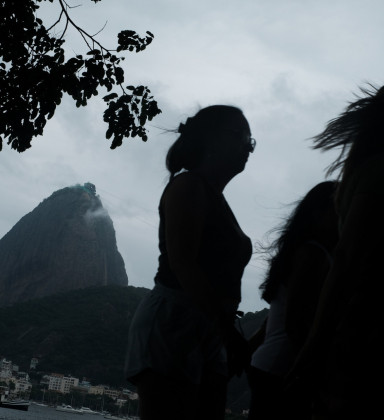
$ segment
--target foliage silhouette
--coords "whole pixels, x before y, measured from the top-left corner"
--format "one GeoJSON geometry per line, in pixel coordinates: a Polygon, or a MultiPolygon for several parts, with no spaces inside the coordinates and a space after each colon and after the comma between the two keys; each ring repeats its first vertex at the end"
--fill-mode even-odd
{"type": "MultiPolygon", "coordinates": [[[[19,0],[0,0],[0,94],[2,99],[0,107],[0,151],[4,140],[15,150],[22,152],[31,147],[32,138],[42,134],[48,119],[52,118],[65,92],[74,99],[77,107],[86,106],[90,98],[99,94],[98,88],[104,88],[110,93],[103,97],[107,105],[103,118],[108,125],[105,138],[112,139],[110,148],[114,149],[121,145],[124,137],[140,137],[143,141],[147,140],[146,122],[151,120],[161,112],[147,86],[123,86],[125,79],[124,71],[120,64],[124,58],[113,54],[124,51],[137,52],[143,51],[152,41],[155,36],[148,30],[143,38],[134,31],[126,29],[118,34],[118,44],[115,50],[105,48],[98,40],[76,24],[69,13],[72,8],[65,0],[58,0],[61,10],[60,14],[56,22],[47,29],[44,24],[36,15],[40,3],[46,1],[53,3],[53,0],[25,0],[21,8],[19,0]],[[87,49],[86,55],[77,55],[67,59],[64,50],[64,36],[69,27],[75,30],[82,36],[87,49]],[[58,38],[50,32],[60,24],[65,26],[58,38]]],[[[96,3],[101,0],[90,0],[96,3]]]]}

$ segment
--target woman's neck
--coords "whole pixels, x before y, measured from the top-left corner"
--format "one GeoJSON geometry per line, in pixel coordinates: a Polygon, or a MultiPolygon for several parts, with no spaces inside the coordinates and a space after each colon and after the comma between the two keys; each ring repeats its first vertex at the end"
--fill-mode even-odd
{"type": "Polygon", "coordinates": [[[221,194],[227,185],[233,177],[228,175],[223,174],[216,170],[216,168],[207,166],[203,166],[194,170],[205,178],[207,183],[217,192],[221,194]]]}

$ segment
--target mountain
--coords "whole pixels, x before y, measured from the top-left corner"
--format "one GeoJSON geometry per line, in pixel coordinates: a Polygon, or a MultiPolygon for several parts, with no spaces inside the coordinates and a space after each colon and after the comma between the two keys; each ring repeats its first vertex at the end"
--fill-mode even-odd
{"type": "MultiPolygon", "coordinates": [[[[38,374],[53,372],[67,374],[80,378],[86,377],[94,384],[103,384],[119,387],[127,387],[128,384],[123,375],[128,330],[134,313],[141,300],[150,290],[131,286],[126,287],[111,285],[100,287],[93,287],[81,290],[76,290],[27,302],[18,303],[10,307],[0,308],[0,356],[20,365],[20,370],[28,370],[31,358],[36,356],[39,360],[36,370],[38,374]]],[[[250,394],[246,379],[244,375],[239,378],[235,376],[229,383],[227,406],[235,412],[241,413],[243,409],[248,408],[250,394]]],[[[247,313],[240,322],[246,337],[257,330],[269,311],[263,310],[255,313],[247,313]]]]}
{"type": "Polygon", "coordinates": [[[128,280],[123,259],[117,248],[115,232],[112,220],[104,208],[93,184],[87,183],[82,186],[78,185],[59,190],[43,201],[32,211],[23,217],[0,241],[0,306],[7,306],[15,303],[75,289],[112,284],[127,286],[128,280]]]}

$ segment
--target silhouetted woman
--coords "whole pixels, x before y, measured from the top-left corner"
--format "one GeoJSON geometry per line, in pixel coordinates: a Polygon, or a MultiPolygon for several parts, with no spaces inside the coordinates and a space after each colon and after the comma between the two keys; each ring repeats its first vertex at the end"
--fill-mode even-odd
{"type": "Polygon", "coordinates": [[[228,366],[224,344],[232,327],[241,296],[241,280],[243,271],[251,256],[252,248],[250,239],[243,233],[223,195],[224,188],[232,178],[244,170],[249,154],[254,150],[255,142],[251,137],[249,124],[241,111],[236,107],[217,105],[202,109],[178,128],[180,135],[168,152],[166,162],[170,175],[170,180],[162,195],[159,208],[160,216],[159,238],[160,258],[154,288],[142,302],[135,315],[130,328],[126,374],[129,380],[137,385],[140,401],[141,419],[224,419],[228,366]]]}
{"type": "Polygon", "coordinates": [[[337,241],[337,218],[334,207],[334,194],[337,183],[332,181],[325,181],[313,187],[298,204],[281,230],[280,234],[271,247],[272,256],[266,278],[260,287],[262,291],[262,298],[270,304],[265,330],[265,339],[253,354],[248,376],[252,394],[250,408],[249,419],[256,420],[274,419],[279,420],[286,418],[309,419],[311,415],[310,402],[305,395],[298,396],[292,393],[288,395],[285,391],[285,377],[292,367],[298,353],[305,341],[313,319],[317,302],[323,282],[330,268],[332,261],[332,253],[337,241]]]}
{"type": "Polygon", "coordinates": [[[324,285],[315,319],[314,326],[301,358],[301,368],[305,374],[305,369],[311,366],[315,367],[319,389],[318,418],[373,418],[382,412],[382,405],[384,365],[384,313],[383,306],[384,288],[383,273],[384,236],[384,88],[361,90],[364,96],[351,103],[340,116],[329,122],[325,130],[315,138],[315,147],[325,150],[341,148],[340,155],[330,168],[330,172],[341,167],[341,183],[336,195],[336,206],[339,217],[340,240],[335,250],[333,265],[324,285]]]}

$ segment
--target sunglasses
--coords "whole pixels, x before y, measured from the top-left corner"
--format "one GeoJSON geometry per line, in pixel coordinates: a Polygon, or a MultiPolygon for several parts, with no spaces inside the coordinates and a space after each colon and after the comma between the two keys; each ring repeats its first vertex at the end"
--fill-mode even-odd
{"type": "Polygon", "coordinates": [[[250,153],[253,153],[255,149],[257,142],[256,144],[256,139],[252,137],[248,137],[248,140],[247,145],[249,148],[250,153]]]}
{"type": "MultiPolygon", "coordinates": [[[[256,147],[256,139],[248,135],[246,140],[242,146],[243,146],[248,149],[250,153],[253,153],[256,147]]],[[[226,129],[228,130],[235,133],[239,135],[240,134],[244,131],[240,130],[234,129],[226,129]]]]}

